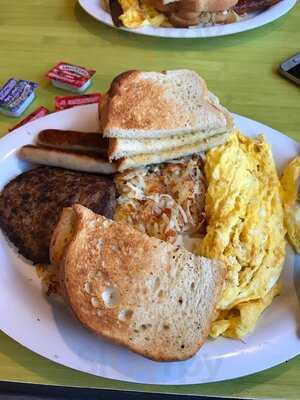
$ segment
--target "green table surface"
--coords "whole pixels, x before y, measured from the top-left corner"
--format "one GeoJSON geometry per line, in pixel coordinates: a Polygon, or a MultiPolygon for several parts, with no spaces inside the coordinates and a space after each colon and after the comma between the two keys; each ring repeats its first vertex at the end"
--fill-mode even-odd
{"type": "MultiPolygon", "coordinates": [[[[97,72],[89,92],[106,90],[112,78],[122,71],[135,68],[153,70],[188,68],[196,70],[207,80],[209,88],[219,96],[223,104],[233,111],[266,124],[300,141],[300,105],[299,88],[278,75],[277,70],[279,63],[300,50],[300,3],[286,15],[270,24],[255,30],[225,37],[202,39],[169,39],[145,37],[106,27],[86,14],[74,0],[0,0],[0,84],[12,77],[30,79],[40,83],[36,99],[24,115],[28,114],[41,105],[54,109],[54,96],[66,93],[52,87],[43,76],[51,66],[62,60],[95,68],[97,72]]],[[[300,356],[266,371],[231,381],[209,384],[182,386],[163,386],[141,385],[109,380],[78,372],[51,362],[22,347],[4,334],[0,332],[0,380],[71,386],[108,388],[162,392],[256,398],[277,398],[300,399],[300,356]]],[[[0,116],[0,136],[5,135],[9,127],[17,123],[18,119],[0,116]]]]}

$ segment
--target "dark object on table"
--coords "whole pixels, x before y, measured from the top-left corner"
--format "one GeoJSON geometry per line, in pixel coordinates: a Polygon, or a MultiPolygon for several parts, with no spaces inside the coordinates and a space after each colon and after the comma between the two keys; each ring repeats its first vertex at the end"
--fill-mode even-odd
{"type": "MultiPolygon", "coordinates": [[[[48,385],[26,384],[14,382],[0,382],[0,400],[83,400],[160,400],[183,400],[188,398],[188,400],[221,400],[220,398],[195,395],[180,395],[160,393],[152,393],[132,391],[114,390],[90,388],[71,387],[67,387],[48,385]]],[[[221,399],[223,400],[230,400],[225,397],[221,399]]]]}
{"type": "Polygon", "coordinates": [[[234,7],[234,11],[238,14],[240,15],[251,12],[259,11],[272,6],[279,2],[281,0],[240,0],[234,7]]]}
{"type": "Polygon", "coordinates": [[[118,27],[122,26],[122,23],[120,19],[119,18],[123,13],[122,7],[121,6],[118,0],[109,0],[110,11],[111,15],[114,25],[118,27]]]}
{"type": "Polygon", "coordinates": [[[112,218],[116,204],[116,195],[115,188],[112,178],[105,176],[50,167],[40,167],[21,174],[5,186],[0,196],[0,225],[9,238],[18,248],[21,254],[35,263],[49,263],[49,256],[48,252],[51,235],[63,208],[68,207],[76,203],[81,204],[102,215],[112,218]]]}
{"type": "Polygon", "coordinates": [[[279,72],[286,78],[300,86],[300,53],[298,53],[286,60],[282,63],[281,64],[279,68],[279,72]]]}

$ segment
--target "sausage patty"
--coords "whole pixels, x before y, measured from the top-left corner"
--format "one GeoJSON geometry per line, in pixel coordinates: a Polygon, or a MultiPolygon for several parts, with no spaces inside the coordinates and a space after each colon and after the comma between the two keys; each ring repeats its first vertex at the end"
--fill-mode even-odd
{"type": "Polygon", "coordinates": [[[68,207],[76,203],[89,208],[96,213],[101,214],[109,218],[113,217],[116,204],[116,190],[112,179],[105,176],[50,167],[39,167],[19,175],[5,186],[0,196],[0,226],[10,239],[17,247],[21,254],[35,263],[49,263],[49,245],[52,233],[63,207],[68,207]]]}

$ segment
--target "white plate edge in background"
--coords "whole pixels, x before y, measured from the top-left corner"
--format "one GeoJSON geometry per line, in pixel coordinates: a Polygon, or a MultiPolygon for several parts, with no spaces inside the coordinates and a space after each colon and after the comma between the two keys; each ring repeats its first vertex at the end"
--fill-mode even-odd
{"type": "Polygon", "coordinates": [[[252,17],[234,23],[223,25],[220,24],[212,26],[204,27],[180,28],[171,28],[153,27],[149,26],[136,29],[130,29],[123,27],[119,28],[115,27],[110,16],[101,6],[101,0],[78,0],[82,8],[91,16],[108,26],[130,32],[143,35],[170,38],[201,38],[222,36],[229,35],[254,29],[269,23],[281,17],[294,7],[297,1],[298,0],[283,0],[266,10],[256,14],[252,17]]]}

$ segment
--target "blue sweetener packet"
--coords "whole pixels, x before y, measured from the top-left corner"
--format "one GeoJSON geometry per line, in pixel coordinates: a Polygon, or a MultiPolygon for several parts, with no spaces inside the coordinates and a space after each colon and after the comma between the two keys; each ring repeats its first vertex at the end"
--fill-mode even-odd
{"type": "Polygon", "coordinates": [[[19,80],[14,78],[10,78],[0,89],[0,112],[6,115],[11,116],[17,117],[21,115],[33,100],[35,96],[34,90],[38,87],[38,84],[27,80],[19,80]]]}

